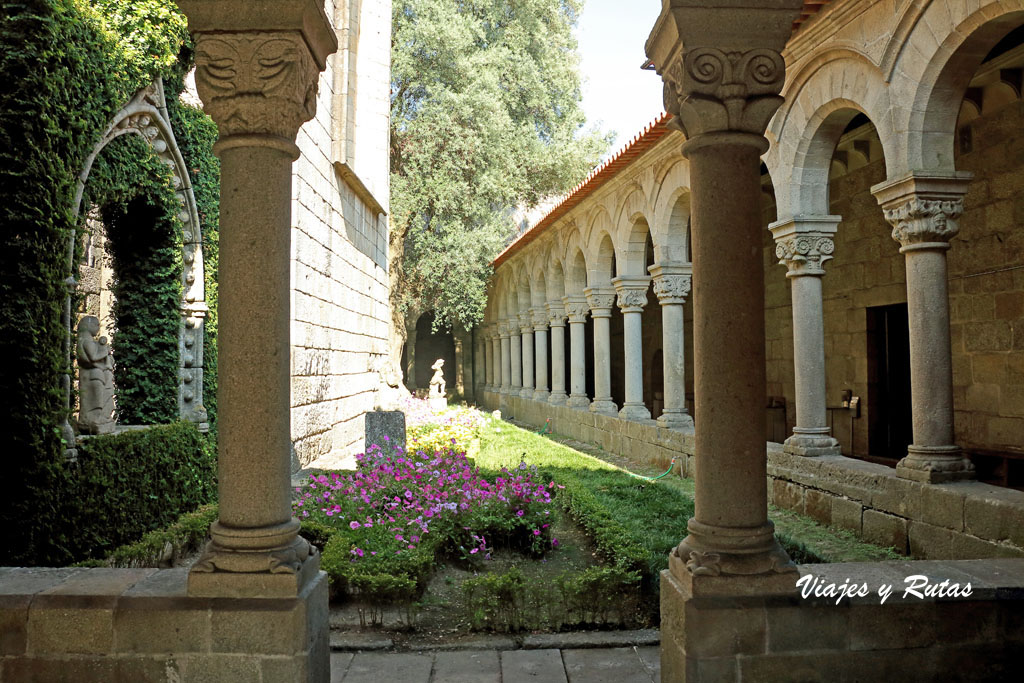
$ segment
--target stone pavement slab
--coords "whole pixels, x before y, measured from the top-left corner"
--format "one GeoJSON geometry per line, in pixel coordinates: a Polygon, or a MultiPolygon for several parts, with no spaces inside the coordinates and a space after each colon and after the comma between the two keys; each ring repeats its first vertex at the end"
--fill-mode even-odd
{"type": "Polygon", "coordinates": [[[345,676],[349,666],[354,656],[352,653],[332,652],[330,656],[330,668],[331,674],[330,683],[341,683],[345,676]]]}
{"type": "Polygon", "coordinates": [[[652,680],[656,682],[660,681],[660,647],[656,646],[650,646],[648,647],[637,647],[637,653],[651,676],[652,680]]]}
{"type": "Polygon", "coordinates": [[[551,649],[547,650],[520,650],[501,652],[501,663],[502,683],[567,683],[564,667],[559,650],[551,649]]]}
{"type": "Polygon", "coordinates": [[[371,653],[357,653],[353,658],[343,679],[344,683],[427,683],[430,679],[433,657],[427,654],[393,653],[369,652],[371,653]]]}
{"type": "Polygon", "coordinates": [[[569,683],[654,683],[643,662],[633,647],[620,647],[618,648],[590,649],[571,649],[562,651],[562,656],[569,683]]]}
{"type": "Polygon", "coordinates": [[[435,656],[432,683],[501,683],[501,668],[498,651],[461,651],[459,652],[438,652],[435,656]]]}

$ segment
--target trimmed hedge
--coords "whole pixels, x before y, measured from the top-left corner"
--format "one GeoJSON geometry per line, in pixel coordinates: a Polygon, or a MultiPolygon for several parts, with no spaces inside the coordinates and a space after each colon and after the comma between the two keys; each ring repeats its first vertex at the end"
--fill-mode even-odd
{"type": "Polygon", "coordinates": [[[79,445],[79,462],[64,467],[58,517],[38,521],[50,543],[47,554],[56,565],[85,559],[105,557],[118,546],[137,540],[147,532],[169,525],[181,515],[213,501],[216,495],[216,456],[211,437],[200,433],[194,423],[180,422],[174,424],[87,438],[79,445]]]}

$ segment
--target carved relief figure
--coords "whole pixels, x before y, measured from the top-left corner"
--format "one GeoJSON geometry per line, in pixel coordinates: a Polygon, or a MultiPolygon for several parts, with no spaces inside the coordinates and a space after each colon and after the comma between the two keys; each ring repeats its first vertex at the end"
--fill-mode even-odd
{"type": "Polygon", "coordinates": [[[445,398],[446,384],[442,369],[444,363],[444,359],[439,359],[430,367],[435,371],[429,383],[429,398],[445,398]]]}
{"type": "Polygon", "coordinates": [[[94,316],[85,316],[78,325],[77,358],[80,372],[79,376],[80,396],[79,427],[83,433],[101,434],[113,431],[114,425],[113,415],[114,407],[113,365],[107,338],[98,336],[100,329],[99,319],[94,316]]]}

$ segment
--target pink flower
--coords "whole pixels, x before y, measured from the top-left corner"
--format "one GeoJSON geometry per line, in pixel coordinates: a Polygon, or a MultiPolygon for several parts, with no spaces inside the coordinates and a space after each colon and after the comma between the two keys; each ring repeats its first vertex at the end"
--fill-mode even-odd
{"type": "Polygon", "coordinates": [[[541,532],[540,531],[539,529],[534,529],[533,531],[533,535],[538,536],[539,536],[541,532]]]}
{"type": "Polygon", "coordinates": [[[356,521],[352,521],[349,525],[352,530],[357,529],[361,527],[360,523],[356,521]]]}
{"type": "Polygon", "coordinates": [[[552,541],[552,545],[553,547],[557,547],[559,544],[559,542],[557,538],[553,538],[552,541]]]}

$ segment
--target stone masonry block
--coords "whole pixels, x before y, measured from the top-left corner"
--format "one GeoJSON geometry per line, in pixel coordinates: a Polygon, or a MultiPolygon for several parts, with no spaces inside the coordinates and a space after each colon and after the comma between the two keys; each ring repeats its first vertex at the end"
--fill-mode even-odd
{"type": "Polygon", "coordinates": [[[848,621],[851,610],[844,606],[819,606],[800,605],[793,607],[776,607],[770,606],[766,608],[767,624],[768,652],[777,652],[819,650],[846,650],[848,645],[848,621]]]}
{"type": "Polygon", "coordinates": [[[213,652],[261,654],[274,655],[292,655],[305,649],[306,633],[304,608],[293,600],[245,599],[234,601],[231,605],[226,601],[213,610],[211,617],[211,648],[213,652]]]}
{"type": "Polygon", "coordinates": [[[780,479],[776,479],[773,483],[773,503],[775,506],[798,512],[804,514],[804,496],[805,488],[799,485],[780,479]]]}
{"type": "Polygon", "coordinates": [[[805,502],[804,514],[818,522],[826,525],[831,523],[832,513],[832,502],[835,497],[821,491],[814,489],[807,489],[804,496],[805,502]]]}
{"type": "Polygon", "coordinates": [[[864,510],[863,506],[858,502],[844,498],[836,497],[832,499],[832,512],[831,523],[836,527],[848,529],[859,535],[862,533],[862,517],[864,510]]]}
{"type": "Polygon", "coordinates": [[[711,657],[764,652],[767,634],[765,610],[763,607],[743,607],[735,606],[698,608],[691,601],[685,604],[684,626],[685,630],[684,645],[687,654],[697,657],[711,657]]]}
{"type": "Polygon", "coordinates": [[[908,539],[910,555],[919,559],[949,559],[953,557],[952,550],[953,538],[958,534],[949,529],[911,520],[908,526],[908,539]]]}
{"type": "Polygon", "coordinates": [[[119,606],[114,615],[114,634],[115,650],[119,653],[138,653],[142,654],[203,652],[207,650],[210,640],[209,601],[183,598],[129,600],[119,606]]]}
{"type": "Polygon", "coordinates": [[[849,628],[849,649],[854,650],[890,650],[928,647],[934,643],[936,636],[937,612],[935,603],[911,604],[892,603],[883,605],[858,605],[851,608],[849,628]]]}
{"type": "Polygon", "coordinates": [[[956,531],[962,531],[964,527],[964,514],[965,496],[961,493],[956,484],[938,484],[920,486],[921,504],[921,521],[938,526],[946,527],[956,531]]]}
{"type": "Polygon", "coordinates": [[[964,528],[968,533],[984,539],[996,541],[1006,541],[1015,546],[1024,548],[1024,493],[1018,491],[979,484],[972,484],[963,488],[969,491],[964,503],[964,528]]]}
{"type": "Polygon", "coordinates": [[[898,552],[905,554],[907,550],[907,520],[903,518],[866,508],[863,513],[863,521],[862,534],[864,539],[868,541],[884,547],[893,547],[898,552]]]}

